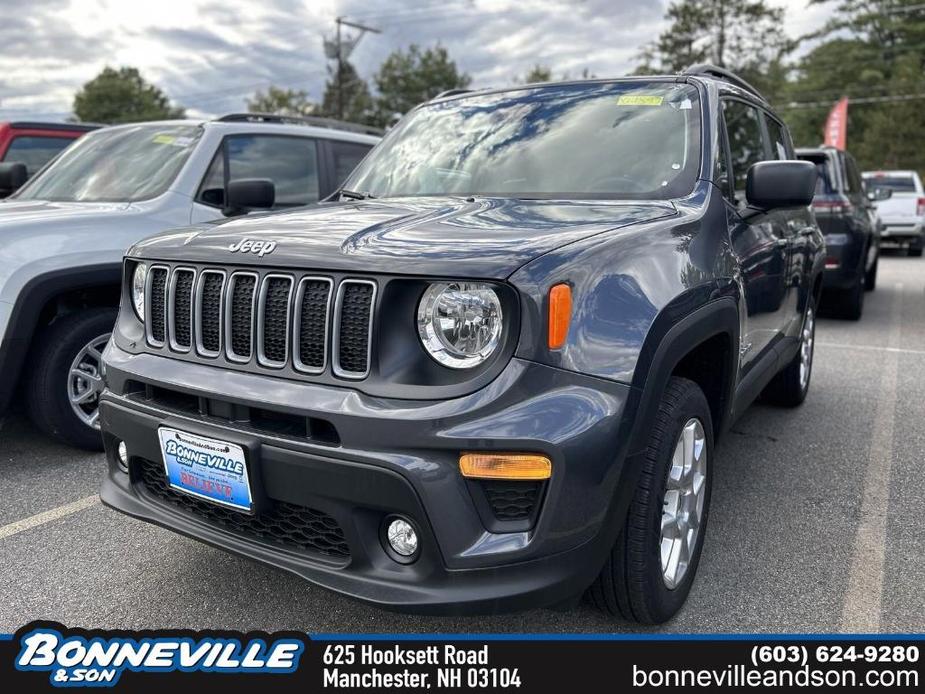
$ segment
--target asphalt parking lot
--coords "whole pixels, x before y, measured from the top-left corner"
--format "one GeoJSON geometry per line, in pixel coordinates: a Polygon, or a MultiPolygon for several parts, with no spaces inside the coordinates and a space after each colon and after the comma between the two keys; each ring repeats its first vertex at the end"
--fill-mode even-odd
{"type": "MultiPolygon", "coordinates": [[[[858,324],[830,319],[819,321],[813,383],[807,402],[797,411],[754,405],[719,446],[711,519],[698,578],[685,608],[663,631],[827,632],[836,631],[922,632],[925,628],[925,276],[925,260],[894,256],[881,259],[878,290],[868,295],[864,318],[858,324]]],[[[610,622],[586,604],[568,612],[545,610],[490,617],[421,617],[391,613],[343,598],[288,576],[102,508],[95,494],[105,465],[102,456],[82,453],[44,440],[15,411],[0,423],[0,632],[10,632],[34,618],[54,619],[73,627],[297,629],[313,632],[589,632],[634,630],[632,625],[610,622]]]]}

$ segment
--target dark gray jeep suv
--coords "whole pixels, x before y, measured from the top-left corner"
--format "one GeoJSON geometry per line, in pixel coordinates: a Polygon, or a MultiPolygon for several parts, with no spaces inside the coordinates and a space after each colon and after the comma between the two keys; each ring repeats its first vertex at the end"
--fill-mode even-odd
{"type": "Polygon", "coordinates": [[[824,244],[811,212],[816,166],[795,160],[787,130],[756,91],[727,72],[703,66],[680,76],[572,82],[443,95],[408,114],[362,162],[333,200],[313,207],[159,234],[134,246],[126,256],[120,316],[104,356],[108,386],[99,408],[109,464],[100,497],[114,509],[283,569],[331,589],[391,608],[421,611],[483,612],[568,603],[586,591],[603,610],[645,623],[667,620],[680,608],[694,579],[706,527],[716,441],[758,394],[794,407],[806,397],[812,367],[815,307],[821,286],[824,244]]]}

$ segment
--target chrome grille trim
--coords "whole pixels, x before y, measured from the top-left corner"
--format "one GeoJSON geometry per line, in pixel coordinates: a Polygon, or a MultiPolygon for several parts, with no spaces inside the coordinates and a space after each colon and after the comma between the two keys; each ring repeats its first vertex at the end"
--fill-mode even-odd
{"type": "Polygon", "coordinates": [[[333,334],[333,347],[332,368],[334,375],[345,379],[358,380],[366,378],[369,374],[371,365],[373,325],[376,313],[377,284],[371,280],[350,279],[344,279],[340,284],[338,288],[334,311],[333,334]],[[366,368],[365,372],[346,371],[341,368],[340,361],[340,328],[342,309],[342,305],[345,289],[352,284],[368,285],[372,287],[367,338],[366,368]]]}
{"type": "Polygon", "coordinates": [[[293,315],[292,346],[292,358],[293,366],[296,370],[309,374],[322,374],[328,366],[329,339],[331,315],[331,308],[334,292],[334,283],[331,278],[316,276],[304,276],[299,281],[292,310],[293,315]],[[304,297],[305,285],[309,282],[322,282],[328,284],[328,294],[324,316],[323,359],[320,367],[313,367],[305,365],[301,359],[301,325],[302,303],[304,297]]]}
{"type": "Polygon", "coordinates": [[[222,279],[222,286],[220,290],[220,295],[224,295],[227,274],[224,270],[206,269],[201,271],[196,285],[195,298],[194,319],[196,350],[199,355],[209,358],[218,357],[221,353],[222,331],[224,308],[224,301],[220,300],[219,305],[218,327],[219,333],[219,349],[214,351],[206,349],[202,343],[202,309],[203,285],[206,278],[210,275],[220,275],[222,279]]]}
{"type": "Polygon", "coordinates": [[[262,366],[278,369],[285,367],[288,363],[292,315],[292,291],[295,279],[289,274],[267,273],[260,282],[257,315],[257,331],[256,335],[257,355],[257,361],[262,366]],[[278,361],[270,359],[265,355],[263,347],[266,323],[266,298],[269,282],[274,279],[282,279],[287,281],[289,286],[287,297],[285,327],[286,333],[283,340],[285,353],[284,358],[278,361]]]}
{"type": "Polygon", "coordinates": [[[171,349],[178,352],[187,353],[192,349],[194,330],[194,304],[196,285],[196,270],[190,267],[180,266],[174,268],[168,277],[167,308],[167,319],[166,328],[169,344],[171,349]],[[179,274],[188,273],[194,277],[191,291],[189,325],[190,345],[184,346],[176,342],[176,317],[175,313],[176,303],[176,285],[179,274]]]}
{"type": "Polygon", "coordinates": [[[248,363],[253,359],[256,334],[255,317],[257,309],[258,296],[260,287],[260,279],[258,273],[245,271],[236,271],[231,274],[224,292],[224,335],[225,355],[228,360],[237,363],[248,363]],[[235,285],[238,279],[243,277],[250,277],[254,279],[254,289],[251,299],[250,321],[251,325],[250,336],[250,349],[247,357],[242,357],[234,353],[232,339],[232,305],[235,285]]]}
{"type": "Polygon", "coordinates": [[[167,296],[170,280],[170,267],[162,264],[157,264],[149,266],[145,283],[145,319],[144,323],[147,342],[153,347],[162,348],[165,344],[165,340],[156,340],[152,334],[152,311],[151,307],[152,291],[152,286],[156,270],[161,270],[167,273],[167,279],[165,283],[164,309],[165,313],[163,317],[165,334],[168,332],[167,321],[167,304],[169,297],[167,296]]]}

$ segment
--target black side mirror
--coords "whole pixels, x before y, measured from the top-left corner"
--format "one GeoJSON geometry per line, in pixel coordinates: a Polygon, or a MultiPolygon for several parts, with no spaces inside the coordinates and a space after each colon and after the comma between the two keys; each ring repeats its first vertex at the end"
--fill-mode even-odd
{"type": "Polygon", "coordinates": [[[0,163],[0,196],[5,196],[11,194],[20,188],[28,179],[28,172],[25,164],[18,162],[11,162],[7,163],[0,163]]]}
{"type": "Polygon", "coordinates": [[[867,196],[871,202],[882,202],[892,197],[893,190],[888,188],[882,188],[878,187],[868,191],[867,196]]]}
{"type": "Polygon", "coordinates": [[[816,165],[808,161],[787,160],[783,161],[765,161],[756,163],[748,170],[746,184],[746,196],[749,206],[761,210],[770,210],[783,208],[804,207],[812,203],[815,193],[817,174],[816,165]]]}
{"type": "Polygon", "coordinates": [[[227,216],[234,216],[243,214],[256,209],[271,209],[275,203],[275,185],[271,179],[237,179],[229,182],[227,189],[223,212],[227,216]]]}

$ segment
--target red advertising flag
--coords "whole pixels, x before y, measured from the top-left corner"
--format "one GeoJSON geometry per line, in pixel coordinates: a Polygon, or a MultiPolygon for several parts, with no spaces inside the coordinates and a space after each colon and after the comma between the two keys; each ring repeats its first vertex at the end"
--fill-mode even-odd
{"type": "Polygon", "coordinates": [[[825,145],[834,147],[843,151],[846,146],[848,101],[848,97],[844,97],[835,104],[830,113],[826,122],[825,129],[825,137],[824,141],[825,145]]]}

